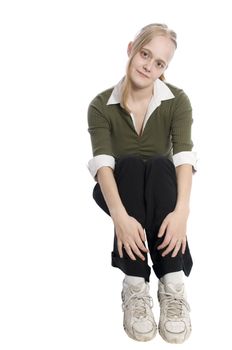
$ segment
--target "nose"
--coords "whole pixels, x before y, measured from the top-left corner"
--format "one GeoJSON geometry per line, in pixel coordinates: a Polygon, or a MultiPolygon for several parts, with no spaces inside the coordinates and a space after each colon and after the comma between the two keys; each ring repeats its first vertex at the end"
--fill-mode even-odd
{"type": "Polygon", "coordinates": [[[151,71],[152,63],[147,63],[145,64],[144,64],[143,68],[146,72],[150,72],[151,71]]]}

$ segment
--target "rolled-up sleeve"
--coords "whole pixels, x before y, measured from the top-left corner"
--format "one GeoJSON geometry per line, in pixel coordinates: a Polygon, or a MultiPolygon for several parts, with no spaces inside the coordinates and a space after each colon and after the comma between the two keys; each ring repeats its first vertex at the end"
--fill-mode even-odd
{"type": "Polygon", "coordinates": [[[93,178],[96,180],[96,176],[97,172],[101,167],[106,166],[111,167],[114,171],[115,165],[115,161],[114,157],[107,155],[98,155],[89,160],[88,164],[87,166],[93,178]]]}
{"type": "Polygon", "coordinates": [[[182,151],[184,152],[180,152],[174,155],[173,156],[173,162],[175,166],[176,167],[183,164],[191,164],[193,168],[193,172],[194,174],[197,170],[197,153],[192,151],[182,151]]]}
{"type": "Polygon", "coordinates": [[[93,158],[89,160],[88,164],[87,166],[92,176],[96,181],[96,175],[98,170],[103,166],[109,166],[114,170],[115,163],[115,159],[113,154],[111,142],[111,132],[110,123],[108,119],[99,110],[96,106],[90,104],[88,111],[88,129],[91,139],[93,158]]]}
{"type": "Polygon", "coordinates": [[[190,101],[187,95],[182,91],[178,96],[177,95],[173,114],[171,128],[171,133],[173,148],[173,160],[175,167],[184,164],[191,164],[193,168],[193,173],[195,173],[197,169],[197,153],[192,151],[194,145],[192,141],[191,134],[191,130],[193,121],[192,114],[192,109],[190,101]]]}

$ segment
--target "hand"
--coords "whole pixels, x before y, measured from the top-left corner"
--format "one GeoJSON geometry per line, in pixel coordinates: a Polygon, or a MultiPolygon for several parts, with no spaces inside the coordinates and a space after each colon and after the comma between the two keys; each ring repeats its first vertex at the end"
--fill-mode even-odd
{"type": "Polygon", "coordinates": [[[157,248],[158,250],[166,248],[162,254],[163,257],[170,253],[173,250],[171,257],[176,257],[176,256],[181,248],[182,254],[186,253],[185,252],[187,239],[186,235],[187,217],[183,212],[175,211],[168,214],[163,221],[160,227],[158,235],[159,238],[164,236],[163,242],[157,248]]]}
{"type": "Polygon", "coordinates": [[[119,255],[122,259],[123,255],[122,247],[124,247],[128,255],[132,260],[136,260],[134,253],[135,254],[144,261],[145,259],[144,255],[140,252],[142,251],[146,253],[149,251],[145,246],[144,242],[146,241],[144,230],[140,223],[133,217],[132,217],[127,214],[124,215],[122,215],[116,219],[114,217],[114,222],[117,239],[117,244],[119,255]]]}

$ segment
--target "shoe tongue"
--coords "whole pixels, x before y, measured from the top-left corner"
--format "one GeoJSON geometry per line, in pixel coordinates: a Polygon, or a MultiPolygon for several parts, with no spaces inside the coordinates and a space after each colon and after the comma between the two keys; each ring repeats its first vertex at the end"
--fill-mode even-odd
{"type": "Polygon", "coordinates": [[[133,291],[137,292],[141,291],[144,287],[144,283],[139,283],[130,287],[132,288],[130,289],[133,289],[133,291]]]}
{"type": "Polygon", "coordinates": [[[173,293],[177,294],[185,292],[184,291],[184,285],[182,284],[169,284],[165,285],[165,291],[168,293],[173,293]]]}

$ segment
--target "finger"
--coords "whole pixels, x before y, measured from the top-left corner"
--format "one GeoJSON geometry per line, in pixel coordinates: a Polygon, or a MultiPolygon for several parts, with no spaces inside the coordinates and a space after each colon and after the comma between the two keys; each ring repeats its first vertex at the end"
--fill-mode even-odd
{"type": "Polygon", "coordinates": [[[122,246],[122,241],[118,240],[117,241],[117,245],[120,258],[123,258],[123,253],[122,248],[123,244],[122,246]]]}
{"type": "Polygon", "coordinates": [[[139,232],[140,237],[144,243],[146,240],[146,238],[144,230],[142,227],[143,226],[139,226],[138,230],[139,232]]]}
{"type": "Polygon", "coordinates": [[[182,254],[184,254],[186,249],[187,242],[186,237],[182,242],[182,254]]]}
{"type": "Polygon", "coordinates": [[[145,259],[144,255],[142,254],[136,245],[137,244],[131,244],[131,248],[136,255],[144,261],[145,259]]]}
{"type": "Polygon", "coordinates": [[[171,240],[171,236],[168,234],[166,234],[164,241],[163,240],[162,244],[161,244],[156,248],[159,250],[164,248],[169,245],[169,244],[171,240]]]}
{"type": "Polygon", "coordinates": [[[164,220],[160,227],[158,234],[158,236],[159,238],[163,236],[166,230],[167,224],[166,220],[164,220]]]}
{"type": "Polygon", "coordinates": [[[176,257],[181,247],[181,244],[183,244],[179,241],[177,241],[176,245],[172,254],[171,257],[176,257]]]}
{"type": "Polygon", "coordinates": [[[165,250],[162,254],[163,257],[167,255],[174,249],[176,245],[176,241],[171,241],[167,248],[165,250]]]}
{"type": "Polygon", "coordinates": [[[144,229],[141,226],[141,231],[139,228],[139,237],[137,237],[142,239],[140,240],[141,239],[136,239],[136,243],[139,248],[143,251],[147,253],[148,251],[149,253],[149,248],[148,250],[145,244],[146,240],[146,237],[144,229]]]}
{"type": "Polygon", "coordinates": [[[146,247],[141,240],[137,240],[135,241],[136,245],[140,248],[139,249],[146,253],[150,251],[146,248],[146,247]]]}
{"type": "Polygon", "coordinates": [[[129,245],[127,245],[125,246],[124,244],[124,247],[128,255],[132,260],[136,260],[136,259],[133,253],[132,252],[132,251],[129,245]]]}

